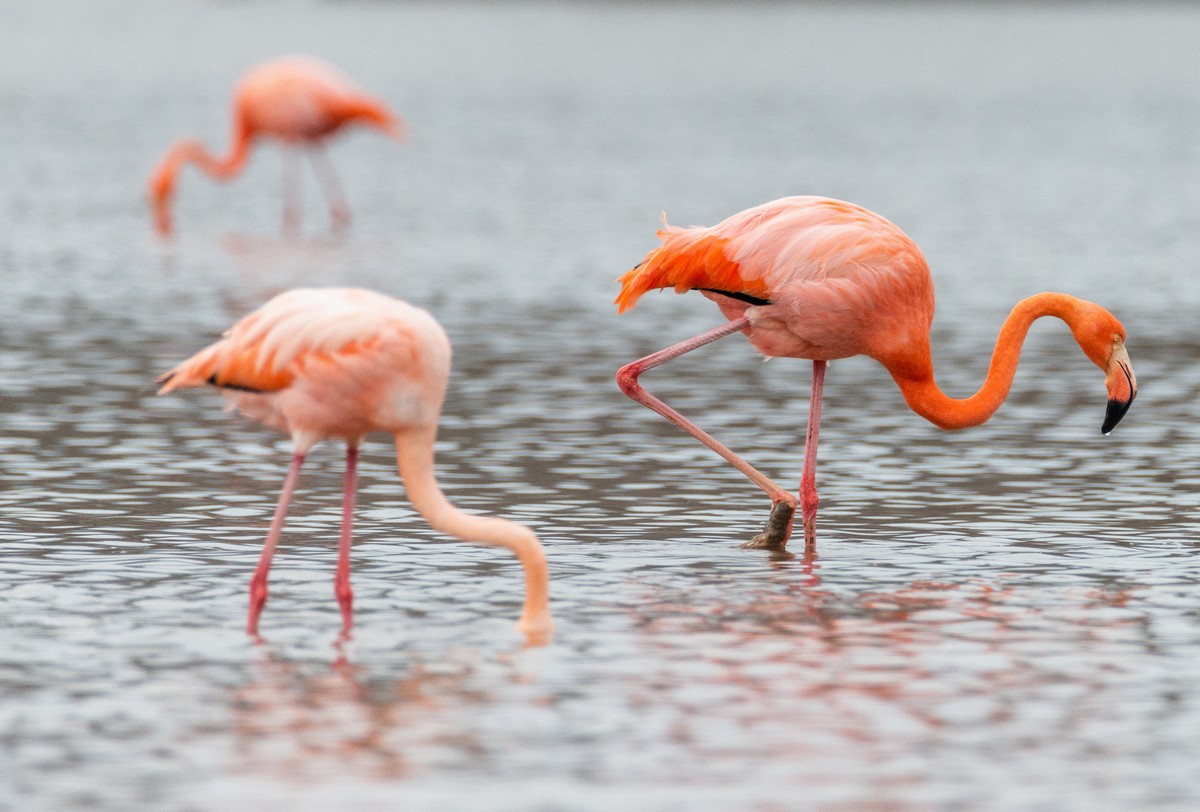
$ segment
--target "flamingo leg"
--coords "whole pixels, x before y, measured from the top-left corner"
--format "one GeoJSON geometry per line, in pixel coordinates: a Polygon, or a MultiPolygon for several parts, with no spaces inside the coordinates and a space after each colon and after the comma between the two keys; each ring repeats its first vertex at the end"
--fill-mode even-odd
{"type": "Polygon", "coordinates": [[[350,219],[350,211],[349,206],[332,164],[321,145],[313,144],[309,151],[309,157],[316,175],[330,206],[332,224],[336,232],[348,226],[350,219]]]}
{"type": "Polygon", "coordinates": [[[302,204],[302,190],[300,184],[300,172],[298,148],[286,143],[283,147],[283,194],[284,198],[283,219],[283,230],[285,237],[297,237],[300,231],[302,204]]]}
{"type": "Polygon", "coordinates": [[[816,360],[813,364],[813,373],[808,426],[806,435],[804,467],[800,485],[800,502],[806,551],[815,545],[815,522],[819,499],[816,488],[816,465],[824,379],[828,361],[816,360]]]}
{"type": "Polygon", "coordinates": [[[304,454],[295,454],[292,459],[258,565],[250,583],[250,605],[247,623],[247,634],[258,637],[258,621],[268,597],[268,575],[273,557],[284,523],[288,507],[298,479],[299,472],[305,458],[304,454]]]}
{"type": "Polygon", "coordinates": [[[691,351],[746,328],[750,320],[743,316],[693,338],[684,341],[622,367],[617,374],[618,385],[626,395],[661,415],[716,452],[767,493],[773,502],[771,514],[763,531],[743,547],[762,549],[784,549],[790,536],[797,499],[710,435],[642,387],[638,381],[640,374],[691,351]]]}
{"type": "Polygon", "coordinates": [[[353,623],[353,593],[350,581],[350,558],[353,517],[356,489],[356,472],[358,456],[358,447],[348,445],[343,496],[343,514],[335,583],[335,594],[338,600],[343,620],[343,637],[349,637],[353,623]]]}

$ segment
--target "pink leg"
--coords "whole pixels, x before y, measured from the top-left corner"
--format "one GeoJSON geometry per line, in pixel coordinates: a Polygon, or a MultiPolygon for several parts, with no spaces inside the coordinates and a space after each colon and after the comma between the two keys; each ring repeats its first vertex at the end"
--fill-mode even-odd
{"type": "Polygon", "coordinates": [[[300,186],[299,159],[297,148],[286,143],[283,147],[283,186],[284,198],[283,221],[283,232],[286,237],[298,237],[300,230],[302,203],[302,190],[300,186]]]}
{"type": "Polygon", "coordinates": [[[258,565],[250,583],[250,606],[247,623],[247,634],[258,637],[258,621],[268,597],[267,579],[272,560],[283,526],[290,500],[296,486],[300,469],[305,459],[304,454],[296,454],[292,459],[258,565]]]}
{"type": "Polygon", "coordinates": [[[828,361],[813,361],[812,391],[810,401],[809,419],[806,437],[804,467],[800,487],[800,501],[806,550],[815,545],[815,520],[819,500],[816,488],[816,465],[824,379],[828,361]]]}
{"type": "Polygon", "coordinates": [[[330,206],[333,229],[339,231],[347,227],[350,220],[350,210],[333,166],[320,145],[313,145],[309,151],[309,156],[316,174],[330,206]]]}
{"type": "Polygon", "coordinates": [[[338,600],[343,620],[343,637],[349,638],[353,623],[353,593],[350,581],[350,559],[353,516],[356,488],[356,471],[358,455],[358,448],[348,445],[343,497],[343,510],[342,525],[335,581],[335,594],[338,600]]]}
{"type": "Polygon", "coordinates": [[[638,378],[643,372],[749,326],[749,318],[741,317],[719,327],[624,366],[618,371],[617,382],[626,395],[663,416],[719,454],[766,492],[772,500],[773,507],[764,531],[743,546],[751,548],[784,549],[791,532],[796,499],[748,463],[672,408],[646,391],[638,382],[638,378]]]}

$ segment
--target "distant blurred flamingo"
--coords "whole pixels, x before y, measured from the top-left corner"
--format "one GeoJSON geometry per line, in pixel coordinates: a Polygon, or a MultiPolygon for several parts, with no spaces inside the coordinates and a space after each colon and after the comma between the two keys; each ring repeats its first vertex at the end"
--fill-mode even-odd
{"type": "Polygon", "coordinates": [[[347,442],[347,456],[342,525],[335,589],[343,617],[343,631],[348,634],[352,625],[352,591],[348,575],[358,447],[366,433],[379,430],[394,434],[400,473],[411,502],[434,529],[464,540],[504,547],[514,552],[526,571],[525,607],[517,627],[533,640],[548,637],[553,627],[548,605],[548,574],[543,548],[529,528],[509,521],[465,514],[446,501],[433,472],[433,446],[450,367],[451,347],[442,327],[426,312],[376,292],[352,289],[297,289],[277,296],[233,326],[223,338],[160,377],[160,395],[181,388],[211,385],[221,388],[228,399],[246,415],[292,435],[294,455],[256,571],[251,582],[247,633],[257,635],[258,620],[267,599],[268,572],[302,463],[310,449],[321,440],[335,436],[347,442]]]}
{"type": "Polygon", "coordinates": [[[638,384],[642,372],[740,330],[763,355],[812,359],[814,370],[800,499],[806,545],[814,544],[817,504],[815,473],[824,374],[828,361],[862,354],[878,360],[890,372],[910,408],[944,430],[978,425],[988,420],[1006,398],[1014,376],[1023,340],[1033,320],[1050,315],[1066,322],[1086,356],[1105,371],[1109,401],[1102,430],[1106,435],[1126,413],[1136,394],[1136,382],[1126,349],[1124,326],[1103,307],[1065,294],[1044,292],[1019,302],[1005,321],[996,344],[985,384],[971,398],[955,399],[944,394],[935,382],[928,338],[934,311],[933,285],[926,262],[917,245],[893,223],[859,206],[823,197],[787,197],[743,211],[710,228],[665,226],[657,233],[664,244],[618,280],[622,286],[616,302],[623,313],[648,290],[674,287],[678,293],[697,289],[719,306],[729,323],[622,367],[617,377],[624,393],[674,422],[734,465],[770,496],[774,505],[765,530],[744,546],[783,549],[791,533],[796,498],[638,384]]]}
{"type": "Polygon", "coordinates": [[[297,148],[306,148],[329,203],[335,228],[349,222],[349,209],[332,166],[323,152],[323,141],[345,126],[357,122],[379,129],[399,141],[404,135],[404,124],[379,101],[363,92],[333,66],[309,57],[286,57],[264,63],[246,72],[234,88],[232,142],[226,157],[213,156],[198,140],[181,140],[171,147],[151,174],[149,186],[157,230],[165,235],[172,231],[171,206],[178,171],[190,161],[212,177],[223,180],[234,177],[244,168],[252,139],[269,136],[283,141],[285,150],[284,228],[289,234],[299,230],[300,192],[298,181],[297,148]]]}

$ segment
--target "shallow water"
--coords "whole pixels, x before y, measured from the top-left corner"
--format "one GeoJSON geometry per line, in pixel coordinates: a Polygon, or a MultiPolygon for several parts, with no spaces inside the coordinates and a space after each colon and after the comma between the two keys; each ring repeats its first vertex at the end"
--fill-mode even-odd
{"type": "MultiPolygon", "coordinates": [[[[311,6],[94,4],[0,7],[0,344],[0,625],[0,809],[1191,808],[1200,796],[1200,632],[1195,317],[1200,301],[1200,105],[1195,96],[1197,9],[1083,7],[345,4],[311,6]],[[819,557],[777,558],[737,549],[766,519],[767,499],[716,457],[618,393],[611,376],[621,363],[717,324],[719,314],[699,296],[654,295],[617,320],[612,280],[652,247],[661,209],[676,223],[710,223],[746,206],[791,193],[821,193],[865,203],[902,225],[926,250],[939,292],[934,348],[942,385],[962,395],[978,386],[999,324],[1016,298],[1049,288],[1104,302],[1124,321],[1142,392],[1123,425],[1103,438],[1103,380],[1056,323],[1033,329],[1011,399],[987,426],[948,435],[908,412],[883,369],[859,358],[831,366],[821,443],[819,557]],[[439,477],[457,504],[535,526],[551,556],[557,635],[551,647],[524,648],[514,631],[521,577],[512,559],[431,533],[405,502],[385,441],[365,447],[355,548],[356,636],[340,647],[332,578],[339,513],[341,450],[314,452],[285,534],[259,647],[244,638],[245,591],[289,456],[285,440],[222,411],[211,393],[154,398],[152,378],[274,293],[297,285],[371,286],[431,309],[454,339],[456,359],[439,446],[439,477]],[[224,140],[227,88],[246,64],[292,50],[323,55],[394,105],[414,131],[405,146],[357,133],[331,149],[357,216],[350,234],[333,237],[311,183],[304,239],[279,239],[278,156],[263,147],[245,177],[221,187],[190,173],[182,182],[177,240],[154,239],[140,193],[148,168],[173,136],[224,140]]],[[[649,386],[781,482],[799,479],[809,370],[801,361],[763,362],[737,337],[646,375],[649,386]]]]}

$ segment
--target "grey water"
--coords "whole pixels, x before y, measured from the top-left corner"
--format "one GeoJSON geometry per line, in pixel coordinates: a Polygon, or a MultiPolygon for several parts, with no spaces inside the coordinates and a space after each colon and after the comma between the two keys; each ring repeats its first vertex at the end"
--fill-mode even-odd
{"type": "MultiPolygon", "coordinates": [[[[1194,809],[1200,801],[1200,379],[1196,327],[1200,296],[1200,9],[1187,5],[997,4],[79,3],[0,4],[0,810],[727,809],[1194,809]],[[618,319],[614,280],[653,247],[659,222],[710,224],[745,207],[790,194],[822,194],[862,203],[900,224],[926,251],[939,295],[933,342],[940,383],[961,396],[979,386],[999,324],[1019,297],[1057,289],[1105,304],[1125,323],[1141,393],[1122,425],[1103,438],[1104,380],[1056,321],[1034,326],[1009,402],[981,428],[945,434],[908,411],[884,370],[867,359],[834,362],[828,375],[818,483],[822,500],[815,559],[739,550],[767,518],[768,500],[724,462],[616,391],[617,366],[718,324],[719,312],[699,295],[655,294],[618,319]],[[557,634],[551,646],[526,648],[512,627],[521,605],[520,570],[510,556],[437,536],[408,507],[384,439],[365,446],[354,556],[357,631],[343,646],[332,588],[343,457],[332,443],[312,454],[277,559],[259,646],[243,635],[247,586],[289,457],[287,440],[224,411],[213,392],[155,397],[153,378],[273,294],[295,286],[369,286],[432,310],[454,340],[456,357],[438,448],[440,480],[458,505],[534,526],[550,555],[557,634]],[[142,192],[150,167],[172,139],[187,134],[224,148],[230,86],[248,65],[286,52],[332,60],[407,119],[413,136],[402,146],[362,131],[331,147],[355,215],[350,232],[337,236],[309,178],[303,238],[280,237],[280,156],[264,144],[243,177],[220,185],[189,171],[181,181],[175,240],[154,237],[142,192]]],[[[799,480],[810,371],[803,361],[760,359],[736,336],[647,374],[649,386],[781,483],[799,480]]]]}

